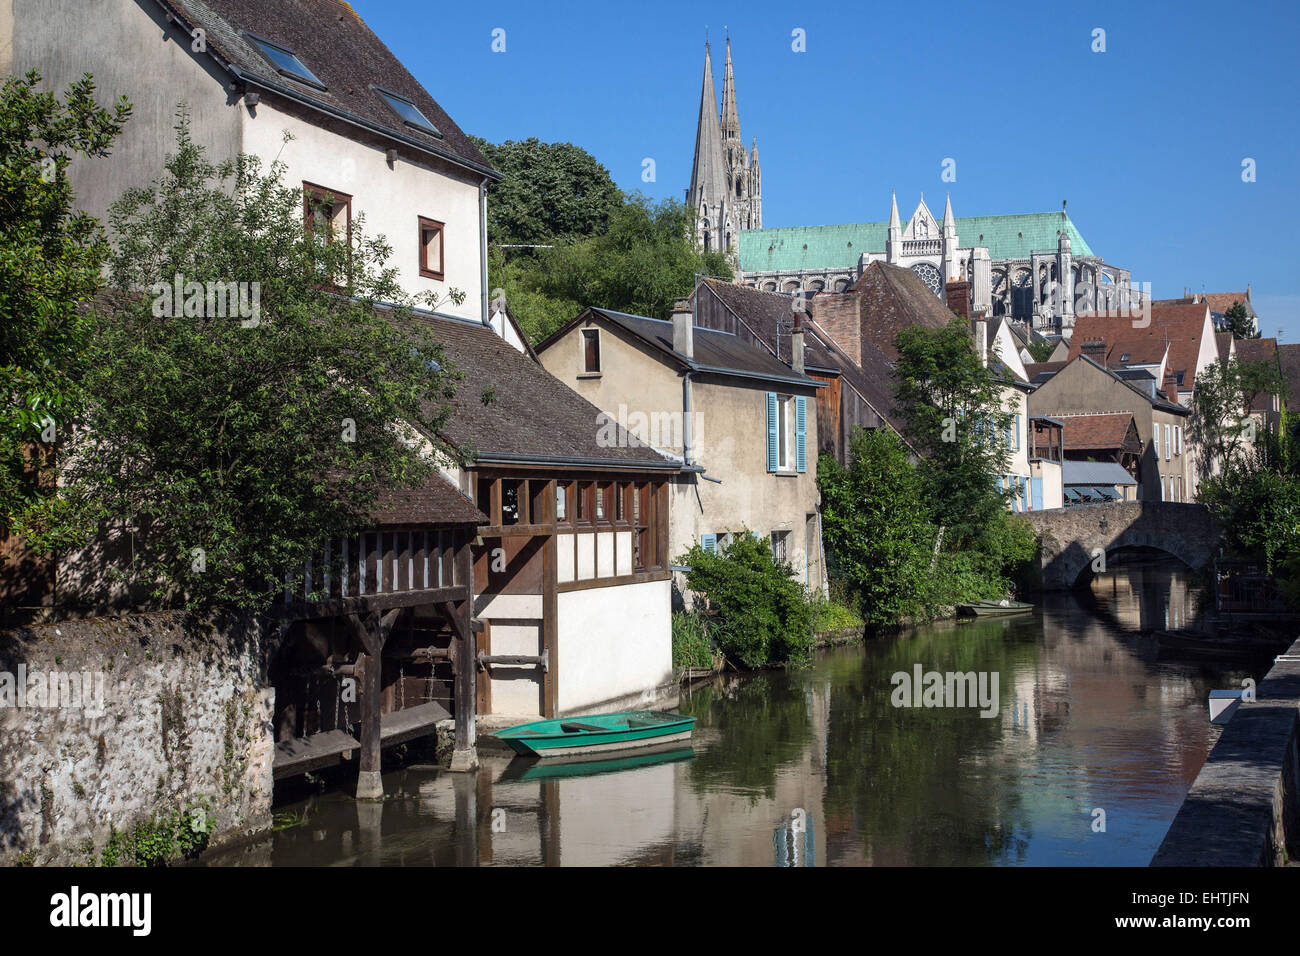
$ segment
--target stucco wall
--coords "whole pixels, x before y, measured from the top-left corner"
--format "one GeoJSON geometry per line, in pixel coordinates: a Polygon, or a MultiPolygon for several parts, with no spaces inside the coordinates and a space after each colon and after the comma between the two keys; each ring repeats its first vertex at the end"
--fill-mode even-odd
{"type": "Polygon", "coordinates": [[[99,862],[112,832],[189,807],[203,806],[213,844],[270,826],[273,745],[271,732],[274,692],[265,684],[265,637],[259,626],[237,620],[197,619],[175,611],[122,617],[66,621],[0,632],[0,701],[4,701],[4,675],[35,674],[89,675],[101,691],[71,702],[28,699],[20,708],[16,696],[0,707],[0,751],[4,756],[0,788],[0,863],[83,864],[99,862]]]}
{"type": "Polygon", "coordinates": [[[476,319],[482,316],[481,246],[477,180],[457,172],[449,165],[442,164],[436,169],[402,148],[392,167],[387,164],[384,142],[361,143],[274,108],[265,98],[255,111],[242,110],[245,151],[264,157],[267,162],[277,157],[286,164],[285,183],[297,187],[306,182],[352,195],[352,218],[363,216],[367,235],[383,234],[393,250],[388,265],[398,270],[402,286],[410,294],[433,292],[441,299],[453,288],[467,294],[462,304],[442,304],[439,311],[476,319]],[[419,266],[419,217],[444,222],[444,282],[421,277],[419,266]],[[295,138],[290,143],[282,142],[285,130],[295,138]]]}
{"type": "Polygon", "coordinates": [[[124,94],[134,107],[132,116],[108,158],[74,159],[69,172],[77,206],[102,220],[108,208],[127,188],[145,186],[159,177],[166,154],[175,151],[175,126],[177,104],[184,100],[190,113],[194,141],[208,150],[208,158],[215,163],[235,156],[241,148],[243,106],[228,102],[224,79],[207,56],[194,57],[189,36],[164,20],[154,4],[142,4],[132,0],[82,0],[52,3],[47,0],[3,0],[0,26],[12,11],[13,36],[11,61],[3,65],[5,74],[41,70],[45,88],[61,93],[88,71],[95,80],[101,105],[110,106],[124,94]]]}
{"type": "Polygon", "coordinates": [[[557,655],[559,659],[557,707],[560,713],[571,713],[580,709],[634,695],[645,700],[652,699],[654,690],[672,680],[670,582],[666,580],[564,592],[558,595],[557,655]]]}

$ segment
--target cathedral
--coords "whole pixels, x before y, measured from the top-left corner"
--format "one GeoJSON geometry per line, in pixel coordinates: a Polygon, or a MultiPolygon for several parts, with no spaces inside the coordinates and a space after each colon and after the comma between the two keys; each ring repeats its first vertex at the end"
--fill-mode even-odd
{"type": "Polygon", "coordinates": [[[704,72],[691,181],[684,202],[696,212],[696,241],[703,251],[723,251],[738,266],[737,252],[740,231],[762,228],[760,167],[755,139],[747,153],[740,132],[730,42],[727,38],[722,101],[720,112],[716,96],[709,48],[706,41],[704,72]]]}
{"type": "Polygon", "coordinates": [[[762,225],[761,173],[755,140],[747,154],[741,139],[730,42],[727,38],[721,109],[716,98],[709,47],[706,41],[704,71],[691,180],[685,203],[696,212],[696,244],[703,251],[724,251],[737,272],[737,282],[753,288],[786,293],[844,292],[872,261],[882,261],[913,270],[938,297],[947,301],[948,282],[969,282],[971,308],[974,313],[1005,317],[1045,334],[1069,333],[1077,313],[1138,308],[1144,292],[1132,285],[1129,271],[1111,264],[1094,254],[1062,207],[1059,212],[956,218],[948,199],[940,223],[922,198],[905,224],[892,198],[888,222],[764,229],[762,225]]]}

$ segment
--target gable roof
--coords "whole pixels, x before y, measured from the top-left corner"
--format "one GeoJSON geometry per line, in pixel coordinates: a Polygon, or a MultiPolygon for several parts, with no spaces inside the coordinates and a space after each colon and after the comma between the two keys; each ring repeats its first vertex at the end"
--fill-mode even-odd
{"type": "Polygon", "coordinates": [[[1063,447],[1067,450],[1080,450],[1123,449],[1132,445],[1137,433],[1134,418],[1130,412],[1114,413],[1076,414],[1058,414],[1054,416],[1060,420],[1063,426],[1063,447]]]}
{"type": "Polygon", "coordinates": [[[1218,354],[1221,360],[1226,360],[1229,356],[1235,352],[1233,344],[1233,335],[1229,332],[1216,332],[1214,337],[1218,354]]]}
{"type": "Polygon", "coordinates": [[[1171,305],[1151,304],[1150,321],[1143,327],[1135,327],[1134,317],[1124,314],[1083,313],[1077,316],[1068,357],[1071,361],[1083,354],[1085,345],[1096,342],[1105,343],[1104,363],[1111,366],[1159,363],[1168,349],[1167,371],[1175,376],[1183,374],[1178,387],[1185,391],[1194,388],[1194,381],[1208,310],[1204,304],[1171,305]]]}
{"type": "MultiPolygon", "coordinates": [[[[1102,374],[1121,384],[1155,408],[1181,415],[1187,416],[1192,413],[1189,408],[1167,398],[1155,389],[1148,390],[1142,387],[1142,382],[1151,383],[1151,375],[1144,370],[1110,369],[1100,364],[1086,355],[1080,355],[1066,363],[1064,368],[1038,387],[1040,392],[1045,387],[1053,385],[1063,372],[1067,369],[1078,364],[1081,369],[1102,374]]],[[[1061,415],[1058,411],[1041,408],[1035,410],[1035,414],[1049,414],[1059,418],[1061,415]]]]}
{"type": "MultiPolygon", "coordinates": [[[[742,230],[739,234],[739,259],[742,272],[795,272],[807,270],[856,268],[863,252],[884,253],[888,236],[888,222],[863,223],[742,230]]],[[[1062,223],[1070,238],[1073,256],[1093,256],[1092,251],[1072,222],[1057,212],[957,218],[954,222],[961,247],[986,246],[992,260],[1026,258],[1034,251],[1056,251],[1062,223]]]]}
{"type": "Polygon", "coordinates": [[[209,54],[238,82],[258,87],[436,155],[491,178],[501,178],[454,121],[345,1],[333,0],[154,0],[163,10],[192,30],[203,28],[209,54]],[[251,39],[251,34],[291,51],[320,79],[323,90],[282,74],[251,39]],[[442,135],[437,137],[407,124],[373,87],[393,92],[413,103],[442,135]]]}
{"type": "Polygon", "coordinates": [[[1237,361],[1243,364],[1275,360],[1278,346],[1275,338],[1260,338],[1258,339],[1241,339],[1236,342],[1237,361]]]}
{"type": "Polygon", "coordinates": [[[592,307],[587,309],[537,346],[537,352],[541,353],[590,317],[596,317],[622,330],[678,368],[687,368],[697,372],[713,373],[780,384],[805,386],[811,388],[824,387],[823,383],[795,372],[770,354],[735,334],[696,326],[693,330],[693,358],[689,358],[673,349],[673,322],[592,307]]]}
{"type": "Polygon", "coordinates": [[[877,261],[867,267],[851,289],[859,295],[861,334],[862,341],[873,341],[892,363],[898,359],[894,340],[902,329],[917,325],[932,329],[942,328],[957,317],[924,283],[913,270],[877,261]]]}
{"type": "Polygon", "coordinates": [[[410,321],[426,323],[451,365],[465,374],[450,401],[450,416],[441,434],[454,445],[472,451],[477,462],[521,462],[541,464],[587,464],[596,467],[679,470],[680,466],[616,425],[610,426],[604,413],[482,323],[426,313],[416,313],[410,321]],[[614,426],[618,440],[612,448],[597,439],[600,431],[614,426]]]}
{"type": "MultiPolygon", "coordinates": [[[[901,424],[893,409],[892,366],[878,347],[864,348],[862,365],[857,364],[814,319],[815,308],[810,305],[814,296],[803,300],[810,310],[802,313],[805,333],[805,369],[810,372],[821,371],[836,375],[865,401],[869,407],[895,431],[901,435],[901,424]]],[[[791,294],[763,291],[707,277],[693,290],[692,297],[697,298],[703,289],[714,295],[745,328],[779,360],[788,365],[791,360],[789,330],[781,323],[789,321],[796,298],[791,294]]]]}

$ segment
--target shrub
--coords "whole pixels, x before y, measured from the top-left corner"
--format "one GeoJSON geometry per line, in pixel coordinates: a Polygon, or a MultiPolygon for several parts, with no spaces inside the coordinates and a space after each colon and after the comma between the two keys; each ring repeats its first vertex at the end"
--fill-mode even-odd
{"type": "Polygon", "coordinates": [[[672,620],[672,644],[673,666],[685,668],[712,668],[716,663],[716,651],[708,632],[707,621],[704,615],[694,611],[673,613],[672,620]]]}
{"type": "Polygon", "coordinates": [[[800,584],[793,578],[794,570],[788,563],[776,563],[768,540],[745,532],[737,535],[716,555],[697,545],[677,560],[691,568],[686,577],[690,589],[705,598],[713,620],[708,632],[723,653],[750,668],[786,663],[801,663],[809,660],[814,642],[813,611],[800,584]]]}

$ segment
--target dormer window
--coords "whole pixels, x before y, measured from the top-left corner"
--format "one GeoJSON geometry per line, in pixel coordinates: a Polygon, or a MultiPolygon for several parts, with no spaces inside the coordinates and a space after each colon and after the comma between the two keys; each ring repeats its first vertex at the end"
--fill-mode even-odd
{"type": "Polygon", "coordinates": [[[371,89],[375,91],[402,120],[405,124],[430,135],[441,138],[442,134],[427,118],[411,100],[373,85],[371,89]]]}
{"type": "Polygon", "coordinates": [[[289,49],[251,34],[245,34],[249,39],[281,74],[322,90],[327,89],[319,78],[289,49]]]}

